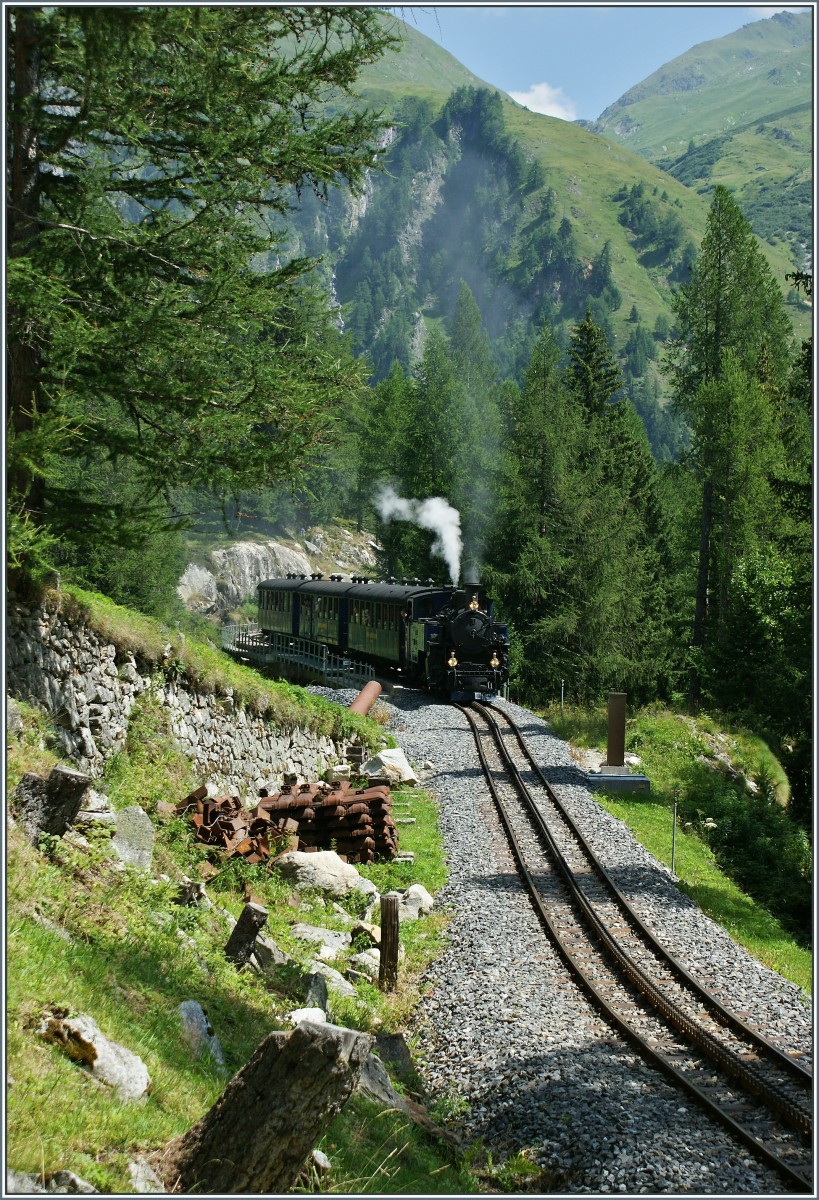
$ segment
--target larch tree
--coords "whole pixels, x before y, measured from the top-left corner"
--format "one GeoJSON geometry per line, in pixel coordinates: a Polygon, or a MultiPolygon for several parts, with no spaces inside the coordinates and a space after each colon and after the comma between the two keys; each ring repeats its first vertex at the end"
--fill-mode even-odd
{"type": "Polygon", "coordinates": [[[737,444],[748,447],[750,455],[742,470],[744,487],[753,495],[764,489],[761,477],[774,466],[770,457],[779,441],[771,399],[787,378],[790,362],[790,330],[782,293],[739,206],[724,186],[716,187],[706,229],[690,282],[676,293],[672,302],[677,318],[678,335],[669,346],[666,362],[671,378],[675,408],[692,430],[694,445],[691,461],[701,485],[701,494],[689,696],[692,706],[699,702],[702,663],[709,636],[719,639],[725,627],[721,611],[725,604],[731,572],[739,551],[738,531],[749,527],[737,517],[744,504],[735,488],[729,464],[738,461],[729,448],[735,428],[737,444]],[[757,454],[743,431],[763,431],[768,441],[757,454]],[[764,380],[761,390],[755,383],[764,380]]]}
{"type": "Polygon", "coordinates": [[[37,529],[71,543],[140,540],[140,523],[167,513],[174,488],[204,487],[215,493],[276,483],[296,470],[331,432],[338,407],[363,386],[362,370],[340,344],[324,300],[305,286],[312,262],[278,260],[288,206],[303,188],[324,196],[332,184],[359,186],[377,157],[378,117],[358,107],[353,89],[357,72],[394,42],[376,10],[327,7],[87,6],[7,7],[7,162],[9,498],[19,562],[35,547],[37,529]]]}

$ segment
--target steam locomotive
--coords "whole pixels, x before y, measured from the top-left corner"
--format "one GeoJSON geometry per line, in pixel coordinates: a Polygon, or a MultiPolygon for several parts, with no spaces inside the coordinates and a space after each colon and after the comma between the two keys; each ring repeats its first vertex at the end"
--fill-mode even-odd
{"type": "Polygon", "coordinates": [[[377,670],[399,675],[402,680],[447,696],[497,695],[509,678],[509,644],[507,627],[493,620],[493,606],[484,589],[478,583],[465,583],[459,587],[439,587],[431,581],[373,582],[363,577],[289,575],[285,578],[269,579],[258,584],[259,630],[262,635],[284,634],[328,647],[328,651],[372,664],[377,670]]]}

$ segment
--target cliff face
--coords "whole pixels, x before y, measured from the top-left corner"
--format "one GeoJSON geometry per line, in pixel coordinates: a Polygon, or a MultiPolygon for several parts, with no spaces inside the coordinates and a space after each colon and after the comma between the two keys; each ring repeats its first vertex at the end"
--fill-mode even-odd
{"type": "Polygon", "coordinates": [[[178,585],[177,592],[190,610],[206,614],[226,612],[236,607],[253,594],[259,582],[291,573],[310,574],[313,569],[306,554],[274,541],[259,543],[242,541],[224,549],[213,550],[210,555],[211,568],[189,564],[178,585]]]}
{"type": "Polygon", "coordinates": [[[329,528],[313,528],[298,542],[287,544],[282,541],[239,541],[230,546],[211,551],[207,557],[207,565],[189,564],[178,584],[177,592],[189,610],[204,614],[222,616],[255,596],[257,586],[262,580],[284,576],[290,573],[303,574],[366,571],[373,574],[376,564],[377,544],[368,532],[353,532],[339,525],[329,528]]]}

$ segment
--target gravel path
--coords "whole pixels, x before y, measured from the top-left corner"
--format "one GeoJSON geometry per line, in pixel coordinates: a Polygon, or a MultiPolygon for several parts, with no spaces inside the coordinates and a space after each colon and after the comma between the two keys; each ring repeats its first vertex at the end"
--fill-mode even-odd
{"type": "MultiPolygon", "coordinates": [[[[417,1064],[433,1098],[446,1097],[460,1115],[458,1129],[467,1144],[480,1139],[497,1162],[523,1148],[545,1170],[539,1186],[559,1193],[788,1194],[778,1176],[760,1164],[619,1040],[575,987],[543,936],[542,928],[517,878],[482,778],[472,737],[460,712],[415,693],[398,689],[386,703],[394,735],[413,764],[434,763],[434,770],[423,771],[424,785],[440,800],[440,820],[450,878],[435,902],[451,909],[450,947],[427,974],[431,989],[414,1017],[417,1064]]],[[[674,886],[669,870],[637,843],[622,822],[606,813],[579,782],[568,748],[528,711],[499,702],[519,723],[530,748],[555,789],[638,912],[664,943],[717,993],[734,995],[733,1006],[794,1048],[811,1048],[812,1007],[802,991],[754,960],[674,886]]]]}

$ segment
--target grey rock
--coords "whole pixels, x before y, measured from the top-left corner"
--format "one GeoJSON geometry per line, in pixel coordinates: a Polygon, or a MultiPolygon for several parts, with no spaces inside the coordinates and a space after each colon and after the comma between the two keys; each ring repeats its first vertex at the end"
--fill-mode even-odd
{"type": "Polygon", "coordinates": [[[323,1152],[316,1148],[313,1148],[310,1158],[313,1165],[319,1173],[325,1173],[331,1170],[331,1163],[329,1159],[323,1152]]]}
{"type": "Polygon", "coordinates": [[[9,1168],[6,1172],[6,1192],[10,1195],[24,1195],[45,1193],[46,1189],[39,1181],[39,1177],[35,1175],[16,1171],[9,1168]]]}
{"type": "Polygon", "coordinates": [[[323,975],[316,973],[311,973],[306,976],[307,989],[305,999],[305,1006],[320,1007],[324,1012],[328,1012],[328,991],[327,982],[323,975]]]}
{"type": "Polygon", "coordinates": [[[334,851],[319,851],[312,853],[293,851],[284,854],[273,860],[272,866],[298,889],[314,889],[327,892],[334,896],[344,896],[358,890],[366,895],[378,894],[374,883],[360,875],[353,865],[343,862],[334,851]]]}
{"type": "Polygon", "coordinates": [[[349,997],[356,994],[354,986],[344,978],[342,974],[327,964],[319,960],[314,960],[310,965],[311,972],[323,976],[327,982],[329,992],[333,991],[340,995],[349,997]]]}
{"type": "Polygon", "coordinates": [[[106,1038],[93,1018],[85,1014],[69,1017],[58,1011],[45,1018],[38,1032],[44,1040],[56,1044],[74,1060],[86,1066],[95,1078],[114,1089],[122,1100],[142,1100],[150,1090],[151,1082],[147,1069],[140,1058],[125,1047],[106,1038]]]}
{"type": "Polygon", "coordinates": [[[52,1193],[75,1194],[96,1194],[97,1190],[91,1184],[77,1176],[73,1171],[61,1170],[47,1175],[44,1178],[46,1192],[52,1193]]]}
{"type": "Polygon", "coordinates": [[[7,700],[6,725],[7,735],[11,738],[19,738],[22,734],[24,730],[24,724],[21,711],[19,705],[15,699],[7,695],[7,700]]]}
{"type": "Polygon", "coordinates": [[[372,980],[378,980],[380,969],[380,950],[372,948],[351,956],[350,962],[354,969],[361,972],[372,980]]]}
{"type": "Polygon", "coordinates": [[[152,864],[153,848],[155,833],[151,820],[140,806],[130,806],[117,812],[116,832],[112,840],[112,847],[123,862],[133,866],[140,870],[150,871],[152,864]]]}
{"type": "Polygon", "coordinates": [[[190,1046],[197,1058],[208,1058],[222,1068],[225,1064],[224,1054],[220,1043],[202,1006],[197,1001],[187,1000],[178,1005],[183,1037],[190,1046]]]}
{"type": "Polygon", "coordinates": [[[97,1189],[71,1171],[63,1170],[44,1175],[27,1174],[9,1169],[6,1174],[6,1186],[8,1194],[97,1194],[97,1189]]]}
{"type": "Polygon", "coordinates": [[[26,773],[12,795],[11,804],[20,824],[32,842],[36,842],[41,834],[63,834],[75,817],[81,806],[83,796],[90,784],[90,779],[87,775],[57,763],[46,780],[33,773],[26,773]]]}
{"type": "Polygon", "coordinates": [[[326,1012],[323,1008],[306,1006],[286,1013],[286,1017],[294,1026],[306,1021],[308,1022],[327,1023],[327,1016],[326,1012]]]}
{"type": "Polygon", "coordinates": [[[381,942],[381,926],[364,921],[359,921],[352,928],[350,932],[350,937],[353,942],[358,941],[359,945],[363,942],[365,948],[379,947],[381,942]]]}
{"type": "Polygon", "coordinates": [[[351,933],[340,931],[333,931],[322,927],[318,927],[305,924],[297,924],[291,927],[291,933],[301,940],[319,943],[320,947],[319,956],[327,962],[336,957],[351,944],[351,933]]]}
{"type": "Polygon", "coordinates": [[[403,893],[399,902],[399,921],[416,920],[419,916],[427,914],[432,911],[434,902],[432,897],[422,884],[413,884],[403,893]]]}
{"type": "Polygon", "coordinates": [[[148,1162],[142,1156],[138,1156],[128,1164],[128,1169],[135,1194],[165,1194],[166,1190],[161,1179],[148,1162]]]}
{"type": "Polygon", "coordinates": [[[294,963],[292,957],[279,947],[275,941],[267,935],[261,933],[256,937],[251,964],[259,971],[264,974],[271,973],[278,967],[284,966],[294,963]]]}

